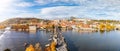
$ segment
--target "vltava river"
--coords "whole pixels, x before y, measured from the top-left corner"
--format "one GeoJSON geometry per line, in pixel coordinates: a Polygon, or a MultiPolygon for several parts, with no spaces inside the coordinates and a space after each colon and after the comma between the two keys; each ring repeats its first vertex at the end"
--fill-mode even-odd
{"type": "Polygon", "coordinates": [[[49,43],[48,39],[50,38],[50,33],[49,32],[47,33],[44,31],[37,31],[36,33],[32,32],[34,33],[25,32],[11,31],[6,31],[5,33],[0,36],[0,51],[2,51],[7,48],[11,49],[11,51],[25,51],[24,43],[33,44],[33,45],[39,42],[44,49],[45,45],[45,44],[49,43]]]}
{"type": "Polygon", "coordinates": [[[67,31],[62,33],[64,34],[64,35],[68,45],[69,50],[72,51],[120,51],[120,31],[114,31],[99,33],[101,32],[87,33],[81,33],[73,31],[67,31]]]}
{"type": "MultiPolygon", "coordinates": [[[[69,31],[71,30],[62,32],[62,34],[63,34],[68,45],[68,49],[71,51],[120,51],[120,31],[114,31],[99,33],[101,32],[95,32],[89,33],[85,32],[83,33],[75,31],[69,31]]],[[[30,44],[34,44],[38,42],[41,44],[42,48],[46,47],[45,46],[45,44],[49,43],[48,39],[50,38],[50,34],[52,34],[50,32],[42,31],[38,31],[35,33],[24,32],[12,31],[7,31],[2,34],[0,34],[0,51],[2,51],[7,48],[11,49],[11,51],[24,51],[25,49],[24,44],[25,42],[30,44]]]]}

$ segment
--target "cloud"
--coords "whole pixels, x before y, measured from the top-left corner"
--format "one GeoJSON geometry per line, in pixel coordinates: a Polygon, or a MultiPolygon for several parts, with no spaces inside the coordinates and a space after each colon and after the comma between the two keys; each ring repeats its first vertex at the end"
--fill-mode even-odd
{"type": "Polygon", "coordinates": [[[14,0],[3,0],[1,1],[0,2],[0,17],[1,17],[3,18],[0,18],[0,20],[6,19],[5,18],[5,16],[8,17],[5,15],[10,15],[8,13],[12,12],[10,11],[13,10],[14,6],[13,5],[15,4],[12,4],[16,1],[14,0]],[[4,17],[3,17],[3,16],[4,16],[4,17]]]}
{"type": "Polygon", "coordinates": [[[28,2],[19,2],[21,3],[17,3],[16,6],[21,7],[30,7],[35,5],[35,4],[28,2]]]}
{"type": "MultiPolygon", "coordinates": [[[[63,6],[49,7],[41,9],[40,8],[40,13],[43,17],[44,16],[48,17],[46,16],[50,17],[49,16],[56,18],[54,17],[60,16],[62,18],[65,16],[72,16],[83,17],[87,18],[85,17],[90,18],[91,18],[95,19],[93,18],[98,19],[112,19],[114,16],[114,19],[116,19],[120,17],[119,12],[120,14],[119,8],[120,10],[120,5],[119,7],[120,3],[120,0],[70,0],[62,1],[64,0],[59,0],[60,1],[67,2],[71,2],[71,1],[77,4],[79,4],[79,6],[63,6]]],[[[38,0],[40,3],[42,1],[44,3],[49,4],[47,3],[57,2],[58,0],[53,1],[51,0],[52,1],[48,0],[44,1],[46,0],[38,0]]]]}
{"type": "MultiPolygon", "coordinates": [[[[23,9],[25,10],[21,9],[17,9],[23,7],[22,4],[23,4],[25,8],[25,6],[29,6],[31,5],[27,3],[27,5],[25,2],[20,5],[18,4],[18,5],[22,7],[19,7],[15,5],[21,1],[19,0],[4,0],[0,2],[0,15],[1,19],[0,17],[0,22],[9,18],[12,18],[16,16],[21,14],[22,15],[21,13],[28,13],[28,10],[23,9]]],[[[24,16],[24,15],[23,14],[23,16],[24,16]]]]}
{"type": "MultiPolygon", "coordinates": [[[[51,3],[60,2],[71,3],[75,3],[80,4],[80,3],[84,3],[88,0],[35,0],[35,2],[41,4],[39,5],[43,5],[51,3]]],[[[62,4],[63,3],[61,3],[61,4],[62,4]]]]}
{"type": "Polygon", "coordinates": [[[85,18],[99,19],[112,19],[114,16],[114,19],[118,19],[116,18],[120,17],[120,12],[113,11],[117,9],[113,8],[106,9],[105,7],[101,8],[100,6],[100,8],[96,6],[97,7],[89,6],[90,7],[86,6],[88,7],[84,6],[59,6],[57,7],[50,7],[41,9],[40,12],[41,16],[45,16],[49,18],[56,18],[57,17],[61,18],[73,16],[85,18]],[[49,17],[50,16],[52,17],[49,17]]]}
{"type": "Polygon", "coordinates": [[[35,0],[31,1],[19,0],[4,0],[0,2],[0,17],[3,17],[1,18],[0,19],[1,20],[2,20],[6,18],[7,16],[7,18],[20,17],[30,17],[30,16],[32,17],[33,16],[47,19],[62,18],[73,16],[85,18],[101,19],[115,19],[120,20],[120,9],[119,11],[120,7],[120,0],[35,0]],[[73,3],[71,4],[78,4],[76,5],[69,5],[69,4],[73,3]],[[55,6],[50,6],[52,5],[57,5],[55,6]],[[63,3],[67,3],[68,4],[63,4],[63,3]],[[57,4],[58,3],[60,4],[57,4]]]}
{"type": "Polygon", "coordinates": [[[57,7],[53,7],[45,8],[41,9],[41,13],[40,11],[41,16],[45,16],[49,18],[57,18],[55,17],[59,18],[57,17],[61,18],[66,17],[75,16],[80,17],[78,16],[84,17],[85,17],[85,16],[87,13],[87,9],[86,9],[81,6],[82,7],[78,6],[59,6],[57,7]],[[50,16],[52,17],[49,17],[50,16]]]}
{"type": "Polygon", "coordinates": [[[5,11],[9,8],[10,9],[13,7],[10,7],[14,5],[12,3],[16,0],[4,0],[0,2],[0,12],[4,12],[5,11]]]}

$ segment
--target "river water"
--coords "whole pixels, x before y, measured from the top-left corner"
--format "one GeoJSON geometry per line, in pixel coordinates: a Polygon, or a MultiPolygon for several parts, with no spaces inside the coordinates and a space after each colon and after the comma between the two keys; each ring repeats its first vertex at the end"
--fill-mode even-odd
{"type": "MultiPolygon", "coordinates": [[[[64,35],[64,36],[68,46],[68,49],[71,51],[120,51],[120,31],[114,31],[99,33],[101,32],[90,32],[92,33],[88,32],[90,33],[86,32],[80,32],[74,31],[68,30],[70,31],[65,31],[61,33],[64,35]]],[[[49,43],[48,39],[50,38],[50,34],[52,34],[50,32],[42,31],[38,31],[35,33],[24,32],[12,31],[8,31],[4,32],[4,33],[0,35],[0,51],[2,51],[7,48],[11,49],[13,51],[24,51],[25,49],[24,44],[25,42],[30,44],[34,44],[38,42],[39,42],[44,49],[45,45],[45,44],[49,43]]]]}
{"type": "Polygon", "coordinates": [[[5,33],[0,36],[0,51],[2,51],[7,48],[11,49],[11,51],[25,51],[24,43],[33,44],[33,45],[37,43],[40,43],[43,48],[45,47],[45,45],[49,43],[48,39],[50,38],[50,33],[45,31],[38,31],[35,33],[36,32],[28,33],[30,32],[25,32],[11,31],[6,31],[5,33]]]}

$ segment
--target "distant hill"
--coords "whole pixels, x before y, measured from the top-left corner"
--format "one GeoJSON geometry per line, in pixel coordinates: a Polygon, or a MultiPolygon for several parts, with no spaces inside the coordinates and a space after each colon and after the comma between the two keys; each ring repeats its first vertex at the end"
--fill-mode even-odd
{"type": "Polygon", "coordinates": [[[32,18],[10,18],[12,19],[8,19],[0,23],[1,24],[15,24],[28,23],[35,22],[46,21],[44,19],[32,18]]]}

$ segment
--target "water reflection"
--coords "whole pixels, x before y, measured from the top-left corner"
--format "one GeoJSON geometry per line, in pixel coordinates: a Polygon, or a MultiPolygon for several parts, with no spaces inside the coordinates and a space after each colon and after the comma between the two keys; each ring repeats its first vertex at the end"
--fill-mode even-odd
{"type": "Polygon", "coordinates": [[[29,34],[36,34],[36,29],[35,31],[33,30],[34,31],[29,31],[29,34]]]}
{"type": "Polygon", "coordinates": [[[103,30],[98,31],[102,34],[106,31],[104,30],[103,30]]]}

